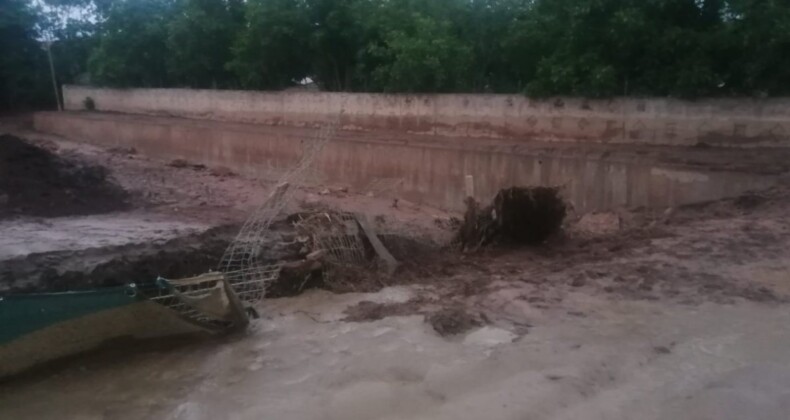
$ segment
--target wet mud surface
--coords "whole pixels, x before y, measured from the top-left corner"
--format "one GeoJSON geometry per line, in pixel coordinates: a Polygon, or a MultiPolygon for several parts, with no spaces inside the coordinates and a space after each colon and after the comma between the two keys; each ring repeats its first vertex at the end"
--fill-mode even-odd
{"type": "MultiPolygon", "coordinates": [[[[320,208],[339,208],[370,214],[384,244],[402,265],[391,277],[355,271],[329,280],[296,272],[271,289],[268,297],[257,308],[261,316],[242,334],[182,345],[86,355],[46,373],[0,385],[0,409],[15,418],[221,418],[232,412],[240,418],[442,418],[631,419],[687,418],[708,408],[725,407],[734,415],[697,418],[748,418],[749,409],[771,419],[787,418],[776,395],[787,395],[787,372],[763,364],[788,365],[787,302],[790,292],[790,221],[790,186],[746,194],[737,198],[681,208],[615,210],[585,219],[570,213],[557,234],[535,246],[496,245],[465,253],[449,242],[459,225],[453,215],[400,200],[396,209],[391,201],[336,189],[304,189],[289,212],[320,208]],[[746,400],[766,377],[770,383],[761,394],[772,401],[755,405],[746,400]]],[[[0,283],[19,291],[79,289],[164,277],[189,276],[213,269],[244,215],[268,193],[268,185],[239,176],[217,175],[209,168],[153,161],[126,151],[105,151],[77,146],[80,155],[102,167],[132,195],[145,198],[146,210],[182,223],[205,223],[198,231],[182,230],[149,242],[32,252],[0,260],[0,283]]],[[[40,232],[53,233],[62,217],[38,223],[40,232]]],[[[118,225],[105,224],[106,232],[118,232],[118,225]]],[[[102,215],[121,218],[124,212],[102,215]]]]}
{"type": "Polygon", "coordinates": [[[157,277],[174,278],[190,277],[216,269],[218,261],[237,229],[236,225],[213,228],[198,234],[187,235],[162,242],[150,244],[135,244],[101,248],[93,248],[76,252],[67,251],[33,254],[0,262],[0,292],[13,293],[46,292],[59,292],[122,285],[132,283],[153,283],[157,277]]]}

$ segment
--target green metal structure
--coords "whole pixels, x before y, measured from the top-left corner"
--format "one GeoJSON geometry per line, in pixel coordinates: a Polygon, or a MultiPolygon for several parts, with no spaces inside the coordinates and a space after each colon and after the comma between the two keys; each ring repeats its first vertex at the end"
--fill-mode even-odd
{"type": "Polygon", "coordinates": [[[130,304],[141,299],[134,286],[120,286],[82,291],[16,295],[0,297],[0,345],[4,345],[24,335],[51,325],[89,314],[130,304]]]}

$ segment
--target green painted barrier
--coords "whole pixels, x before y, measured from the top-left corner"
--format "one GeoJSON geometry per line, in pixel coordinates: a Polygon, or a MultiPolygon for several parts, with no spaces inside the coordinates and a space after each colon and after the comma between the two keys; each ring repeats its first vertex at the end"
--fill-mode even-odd
{"type": "Polygon", "coordinates": [[[104,310],[118,307],[133,303],[140,299],[135,286],[123,286],[72,292],[14,295],[0,297],[0,345],[5,344],[34,331],[71,319],[104,310]]]}

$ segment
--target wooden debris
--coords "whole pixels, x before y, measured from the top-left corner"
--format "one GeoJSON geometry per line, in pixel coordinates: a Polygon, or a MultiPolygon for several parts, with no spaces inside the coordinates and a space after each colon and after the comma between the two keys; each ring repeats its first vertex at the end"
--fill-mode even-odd
{"type": "Polygon", "coordinates": [[[387,249],[376,234],[375,230],[366,215],[356,214],[356,219],[358,223],[380,260],[383,261],[389,276],[393,275],[399,265],[398,262],[387,249]]]}

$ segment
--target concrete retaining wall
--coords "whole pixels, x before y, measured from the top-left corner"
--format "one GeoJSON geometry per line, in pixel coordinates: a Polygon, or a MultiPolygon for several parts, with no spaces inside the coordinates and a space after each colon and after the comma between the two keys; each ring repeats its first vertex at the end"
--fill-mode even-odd
{"type": "Polygon", "coordinates": [[[386,130],[437,135],[503,138],[527,140],[629,143],[675,145],[694,145],[701,144],[741,147],[750,146],[790,146],[790,99],[752,100],[704,100],[693,102],[668,99],[632,99],[590,100],[571,98],[536,100],[517,95],[450,94],[446,95],[406,95],[305,92],[265,92],[179,89],[110,89],[73,86],[63,86],[66,110],[83,110],[85,97],[93,98],[97,110],[130,113],[169,115],[193,118],[302,127],[315,125],[336,118],[343,109],[342,124],[346,130],[386,130]]]}
{"type": "MultiPolygon", "coordinates": [[[[665,207],[735,196],[748,190],[764,188],[773,182],[771,178],[736,173],[695,171],[664,165],[657,165],[646,159],[616,159],[578,147],[539,149],[528,147],[513,147],[512,143],[467,139],[444,142],[435,137],[414,135],[389,138],[358,132],[340,132],[324,151],[316,165],[317,175],[322,182],[348,185],[360,192],[372,192],[453,210],[462,210],[464,197],[464,175],[474,175],[476,199],[486,202],[502,187],[540,185],[563,186],[565,195],[580,213],[622,207],[665,207]]],[[[65,112],[36,114],[34,124],[38,130],[100,145],[132,147],[145,154],[165,159],[182,158],[212,166],[226,166],[255,177],[274,178],[282,169],[292,167],[301,152],[301,141],[315,130],[305,128],[267,127],[259,125],[131,115],[65,112]]]]}

